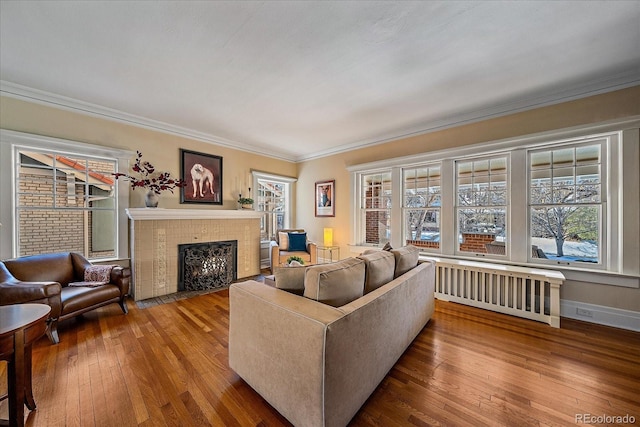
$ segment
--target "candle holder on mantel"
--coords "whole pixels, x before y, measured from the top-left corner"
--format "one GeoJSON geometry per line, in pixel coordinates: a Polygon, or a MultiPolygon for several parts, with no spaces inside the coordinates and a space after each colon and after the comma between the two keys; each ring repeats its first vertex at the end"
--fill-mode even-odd
{"type": "Polygon", "coordinates": [[[242,194],[239,194],[238,205],[238,209],[253,210],[253,205],[254,201],[251,197],[251,189],[249,186],[248,191],[248,197],[243,197],[242,194]]]}

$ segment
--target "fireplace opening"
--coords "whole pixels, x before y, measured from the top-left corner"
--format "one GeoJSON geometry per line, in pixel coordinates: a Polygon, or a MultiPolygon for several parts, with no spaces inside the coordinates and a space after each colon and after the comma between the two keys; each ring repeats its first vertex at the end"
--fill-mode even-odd
{"type": "Polygon", "coordinates": [[[227,287],[237,279],[237,240],[184,244],[178,245],[179,256],[178,281],[178,291],[190,291],[223,288],[227,287]]]}

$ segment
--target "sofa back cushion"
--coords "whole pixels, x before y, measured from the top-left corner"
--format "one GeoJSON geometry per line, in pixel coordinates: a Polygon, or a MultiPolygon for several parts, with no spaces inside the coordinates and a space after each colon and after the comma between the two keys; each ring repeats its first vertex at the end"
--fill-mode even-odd
{"type": "Polygon", "coordinates": [[[64,287],[70,282],[76,281],[72,259],[70,252],[61,252],[59,253],[54,253],[26,256],[4,261],[5,265],[11,274],[17,279],[23,281],[49,281],[58,282],[64,287]]]}
{"type": "Polygon", "coordinates": [[[390,252],[394,255],[395,259],[395,269],[394,278],[398,277],[417,266],[419,257],[419,249],[415,246],[411,245],[407,245],[398,249],[392,249],[390,252]]]}
{"type": "Polygon", "coordinates": [[[305,275],[304,288],[304,296],[311,299],[336,307],[344,305],[362,296],[364,292],[365,265],[363,260],[355,258],[348,258],[334,263],[315,265],[308,267],[305,275]]]}
{"type": "Polygon", "coordinates": [[[364,295],[393,280],[394,279],[395,263],[395,258],[393,254],[387,251],[375,251],[370,253],[366,253],[359,256],[356,258],[363,260],[365,264],[365,282],[364,295]]]}
{"type": "Polygon", "coordinates": [[[288,267],[274,267],[274,273],[275,287],[298,295],[303,295],[305,289],[304,285],[306,266],[290,266],[288,267]]]}

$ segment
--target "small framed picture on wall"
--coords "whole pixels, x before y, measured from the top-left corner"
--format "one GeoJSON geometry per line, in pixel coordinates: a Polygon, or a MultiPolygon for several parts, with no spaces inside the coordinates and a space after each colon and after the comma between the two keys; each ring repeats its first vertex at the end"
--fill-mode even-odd
{"type": "Polygon", "coordinates": [[[335,180],[328,180],[326,181],[320,181],[315,183],[315,217],[335,217],[335,180]]]}
{"type": "Polygon", "coordinates": [[[223,205],[222,196],[222,157],[218,156],[181,149],[181,173],[180,177],[186,182],[186,186],[181,188],[181,196],[180,203],[201,203],[217,205],[223,205]]]}

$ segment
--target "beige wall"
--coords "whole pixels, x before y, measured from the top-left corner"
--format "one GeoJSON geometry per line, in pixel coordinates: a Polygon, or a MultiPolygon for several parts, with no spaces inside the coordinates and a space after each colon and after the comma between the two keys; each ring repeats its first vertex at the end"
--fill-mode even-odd
{"type": "MultiPolygon", "coordinates": [[[[109,120],[5,97],[0,100],[0,128],[10,130],[134,151],[139,150],[143,153],[143,159],[152,163],[158,170],[167,171],[177,177],[180,171],[179,152],[180,148],[221,156],[223,157],[223,205],[180,204],[179,191],[163,193],[160,197],[160,207],[169,208],[210,209],[233,209],[237,207],[236,200],[240,191],[246,193],[247,189],[245,185],[252,169],[289,176],[297,176],[297,164],[190,139],[109,120]]],[[[130,207],[144,207],[144,191],[139,189],[131,192],[130,207]]]]}
{"type": "MultiPolygon", "coordinates": [[[[350,177],[345,167],[353,165],[479,143],[562,129],[640,115],[640,86],[457,127],[398,140],[327,157],[295,164],[150,130],[139,128],[113,121],[4,97],[0,101],[0,128],[132,150],[139,150],[158,168],[177,174],[179,170],[179,147],[224,156],[224,206],[214,208],[233,209],[239,188],[234,188],[237,176],[242,184],[251,169],[297,177],[294,226],[307,229],[310,237],[318,242],[322,241],[322,228],[334,227],[334,240],[341,248],[341,258],[352,255],[347,245],[350,241],[350,177]],[[314,213],[314,182],[326,179],[336,179],[335,218],[315,218],[314,213]]],[[[640,312],[640,290],[567,281],[561,292],[561,298],[640,312]]],[[[162,195],[161,206],[168,208],[209,208],[201,205],[180,205],[178,193],[162,195]]],[[[143,206],[143,192],[133,192],[130,206],[143,206]]]]}
{"type": "MultiPolygon", "coordinates": [[[[328,157],[302,162],[299,166],[297,213],[297,226],[306,229],[312,238],[321,241],[323,227],[334,227],[334,242],[341,246],[341,258],[353,255],[349,250],[350,236],[350,176],[345,167],[354,165],[480,143],[569,128],[640,115],[640,85],[632,88],[533,110],[385,143],[328,157]],[[314,181],[323,179],[336,179],[336,218],[314,218],[313,191],[314,181]]],[[[575,301],[636,311],[640,311],[640,290],[620,287],[567,281],[561,290],[561,298],[575,301]]]]}

